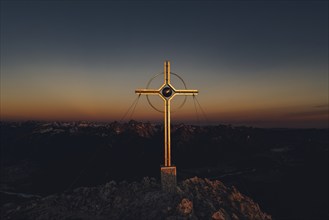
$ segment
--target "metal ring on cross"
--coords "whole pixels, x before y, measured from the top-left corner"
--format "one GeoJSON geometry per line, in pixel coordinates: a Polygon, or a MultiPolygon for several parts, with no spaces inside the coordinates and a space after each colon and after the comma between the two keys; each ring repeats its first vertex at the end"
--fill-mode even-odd
{"type": "MultiPolygon", "coordinates": [[[[150,106],[155,110],[159,112],[164,113],[164,111],[162,110],[160,110],[152,104],[150,100],[148,95],[146,95],[147,100],[150,106]]],[[[163,73],[164,72],[160,73],[154,76],[149,80],[147,84],[146,89],[148,89],[152,81],[159,76],[165,74],[163,73]]],[[[187,88],[186,83],[184,81],[178,74],[171,72],[169,73],[177,77],[183,84],[185,88],[186,90],[187,88]]],[[[187,98],[187,96],[184,96],[184,101],[181,103],[179,107],[171,111],[172,112],[174,112],[182,108],[186,102],[187,98]]]]}

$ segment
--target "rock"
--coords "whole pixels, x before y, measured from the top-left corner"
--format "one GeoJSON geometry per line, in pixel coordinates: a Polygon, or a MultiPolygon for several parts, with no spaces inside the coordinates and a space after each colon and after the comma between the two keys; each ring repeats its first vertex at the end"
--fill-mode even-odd
{"type": "Polygon", "coordinates": [[[239,218],[234,212],[232,215],[232,220],[239,220],[239,218]]]}
{"type": "Polygon", "coordinates": [[[96,219],[183,219],[239,220],[244,219],[270,220],[271,216],[261,211],[259,205],[248,197],[240,193],[237,189],[228,187],[219,181],[212,181],[195,177],[178,183],[177,192],[169,193],[161,190],[161,185],[154,179],[150,179],[146,178],[140,182],[135,182],[131,183],[125,182],[118,183],[112,182],[96,187],[82,187],[65,193],[52,195],[44,198],[31,201],[17,205],[10,205],[2,206],[0,210],[2,214],[1,219],[23,219],[30,220],[41,219],[45,220],[50,219],[79,219],[83,220],[96,219]]]}
{"type": "Polygon", "coordinates": [[[221,208],[221,209],[216,212],[212,215],[212,219],[215,220],[231,220],[231,219],[224,209],[221,208]]]}
{"type": "Polygon", "coordinates": [[[220,211],[215,212],[212,216],[212,219],[215,220],[225,220],[225,215],[220,211]]]}
{"type": "Polygon", "coordinates": [[[181,202],[178,204],[177,209],[179,213],[183,216],[187,216],[191,214],[193,210],[193,205],[192,201],[188,200],[190,199],[183,198],[181,202]]]}

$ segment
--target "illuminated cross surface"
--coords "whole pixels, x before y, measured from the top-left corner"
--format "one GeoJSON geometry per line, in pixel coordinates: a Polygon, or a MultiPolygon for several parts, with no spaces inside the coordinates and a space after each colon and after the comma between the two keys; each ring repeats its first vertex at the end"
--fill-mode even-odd
{"type": "Polygon", "coordinates": [[[170,121],[170,103],[173,98],[178,95],[197,95],[199,90],[176,89],[171,85],[170,78],[170,62],[165,60],[164,65],[164,82],[162,86],[158,89],[138,89],[134,92],[138,94],[153,95],[159,95],[163,99],[164,103],[164,166],[161,167],[161,178],[162,188],[167,191],[171,191],[175,189],[176,185],[176,167],[171,165],[171,144],[170,121]]]}

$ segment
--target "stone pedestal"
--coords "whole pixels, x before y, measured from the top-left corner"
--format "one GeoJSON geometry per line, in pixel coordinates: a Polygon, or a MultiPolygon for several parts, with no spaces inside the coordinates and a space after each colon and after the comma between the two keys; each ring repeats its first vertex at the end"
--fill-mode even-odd
{"type": "Polygon", "coordinates": [[[164,166],[162,167],[161,168],[161,181],[162,189],[165,191],[172,192],[176,190],[177,181],[177,177],[176,168],[175,166],[164,166]]]}

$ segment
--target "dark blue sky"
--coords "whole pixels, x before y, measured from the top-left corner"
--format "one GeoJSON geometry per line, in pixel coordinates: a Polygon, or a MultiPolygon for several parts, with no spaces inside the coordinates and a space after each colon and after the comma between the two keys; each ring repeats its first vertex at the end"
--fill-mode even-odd
{"type": "MultiPolygon", "coordinates": [[[[31,99],[37,108],[48,109],[40,103],[45,99],[63,100],[71,88],[78,94],[66,101],[71,103],[78,99],[80,89],[88,87],[90,99],[87,105],[102,105],[107,99],[111,103],[116,103],[117,108],[108,106],[103,111],[120,111],[130,103],[135,87],[143,87],[148,79],[154,74],[162,71],[162,64],[165,59],[172,60],[172,71],[181,74],[191,87],[200,89],[200,97],[214,121],[232,121],[234,117],[242,122],[262,121],[266,124],[295,113],[316,112],[312,107],[328,105],[328,1],[221,1],[217,2],[159,1],[155,2],[59,1],[2,1],[1,6],[1,79],[2,107],[6,117],[24,116],[24,114],[9,115],[10,109],[25,105],[32,116],[33,108],[27,104],[19,104],[22,98],[31,99]],[[110,95],[121,89],[119,97],[110,95]],[[264,113],[263,117],[256,119],[260,112],[264,113]]],[[[99,113],[100,106],[95,110],[89,110],[82,114],[82,118],[97,118],[94,114],[107,118],[117,117],[99,113]]],[[[315,116],[321,125],[325,124],[323,116],[315,116]]],[[[85,107],[82,101],[72,109],[81,109],[85,107]]]]}
{"type": "Polygon", "coordinates": [[[36,56],[44,55],[55,56],[59,53],[62,58],[64,51],[68,57],[74,55],[92,62],[109,56],[115,58],[123,56],[136,60],[136,57],[146,57],[159,55],[164,56],[184,56],[186,60],[198,60],[202,57],[210,62],[221,60],[229,64],[245,64],[261,66],[274,65],[278,62],[286,65],[293,62],[313,61],[316,65],[323,60],[327,54],[325,49],[328,33],[328,3],[324,1],[320,2],[308,1],[296,2],[292,1],[266,2],[257,1],[211,2],[131,2],[83,1],[77,2],[57,1],[23,2],[8,1],[2,3],[2,47],[10,49],[8,57],[20,55],[25,61],[27,53],[36,56]]]}

